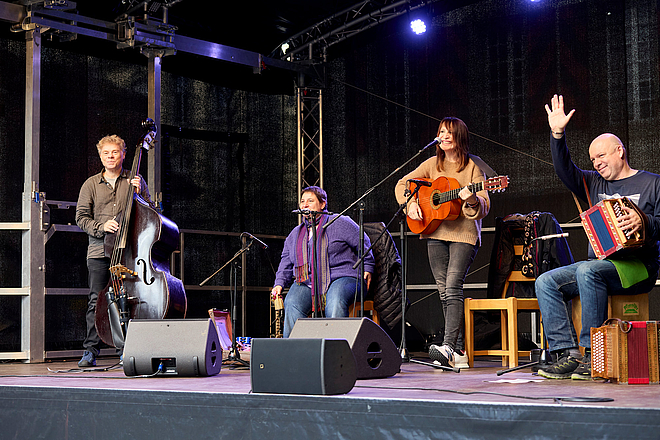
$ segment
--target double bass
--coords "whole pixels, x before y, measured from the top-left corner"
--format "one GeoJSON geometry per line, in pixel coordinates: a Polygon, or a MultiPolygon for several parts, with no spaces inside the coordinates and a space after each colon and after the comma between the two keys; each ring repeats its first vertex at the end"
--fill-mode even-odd
{"type": "MultiPolygon", "coordinates": [[[[119,348],[123,348],[129,319],[168,319],[185,318],[187,307],[187,299],[182,281],[172,275],[170,271],[169,257],[178,246],[179,230],[175,223],[160,214],[131,187],[118,218],[119,230],[113,234],[106,234],[104,241],[104,255],[110,259],[110,280],[107,286],[100,292],[97,300],[95,324],[100,339],[107,344],[119,348]]],[[[155,144],[156,128],[153,120],[148,119],[141,124],[149,131],[137,146],[128,182],[138,175],[143,150],[148,150],[155,144]]]]}

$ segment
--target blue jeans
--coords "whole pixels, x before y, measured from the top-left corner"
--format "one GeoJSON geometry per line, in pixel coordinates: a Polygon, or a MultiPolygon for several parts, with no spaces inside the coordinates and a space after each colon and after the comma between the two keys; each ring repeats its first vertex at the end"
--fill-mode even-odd
{"type": "Polygon", "coordinates": [[[443,345],[448,345],[457,350],[462,351],[464,347],[463,335],[464,305],[463,284],[467,273],[473,261],[479,246],[466,243],[429,239],[427,243],[428,256],[430,265],[440,297],[445,321],[445,328],[443,345]]]}
{"type": "MultiPolygon", "coordinates": [[[[329,318],[343,317],[347,317],[349,306],[355,299],[359,292],[359,284],[357,278],[353,277],[342,277],[333,281],[329,287],[326,296],[325,316],[329,318]]],[[[283,337],[288,338],[297,319],[308,317],[312,309],[311,287],[300,283],[295,282],[290,288],[284,300],[284,326],[283,337]]]]}
{"type": "Polygon", "coordinates": [[[606,260],[587,260],[551,270],[540,275],[535,282],[535,288],[543,323],[544,331],[551,351],[557,351],[578,346],[578,341],[572,321],[572,311],[569,301],[579,295],[582,309],[582,327],[579,339],[580,346],[590,348],[590,328],[601,326],[608,317],[608,295],[621,294],[634,295],[650,291],[655,283],[655,277],[650,277],[624,290],[614,264],[606,260]]]}

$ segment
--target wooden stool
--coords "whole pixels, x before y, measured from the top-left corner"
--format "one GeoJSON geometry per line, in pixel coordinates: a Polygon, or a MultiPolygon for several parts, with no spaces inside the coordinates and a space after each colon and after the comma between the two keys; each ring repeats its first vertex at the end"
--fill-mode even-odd
{"type": "MultiPolygon", "coordinates": [[[[517,317],[518,311],[532,311],[539,310],[537,298],[527,298],[505,297],[510,282],[534,282],[535,278],[524,276],[519,269],[510,273],[504,285],[501,298],[491,299],[479,299],[465,298],[464,302],[465,322],[465,347],[469,365],[473,368],[474,356],[495,355],[502,357],[502,366],[514,367],[518,366],[518,356],[529,356],[530,351],[518,351],[518,340],[517,317]],[[474,311],[493,311],[499,309],[501,318],[501,350],[474,350],[474,311]]],[[[514,254],[520,256],[523,252],[523,245],[514,245],[514,254]]],[[[541,342],[543,348],[545,343],[542,336],[541,342]]],[[[544,333],[541,325],[541,335],[544,333]]]]}
{"type": "MultiPolygon", "coordinates": [[[[371,318],[374,322],[380,326],[380,319],[378,313],[375,309],[373,300],[364,300],[364,308],[365,312],[371,311],[371,318]]],[[[349,317],[359,317],[358,313],[361,309],[361,302],[357,302],[349,306],[349,317]]]]}
{"type": "MultiPolygon", "coordinates": [[[[649,321],[649,293],[635,295],[612,295],[608,296],[608,318],[617,318],[630,321],[649,321]]],[[[572,315],[573,323],[578,339],[582,328],[581,311],[581,302],[579,296],[572,299],[572,315]]]]}

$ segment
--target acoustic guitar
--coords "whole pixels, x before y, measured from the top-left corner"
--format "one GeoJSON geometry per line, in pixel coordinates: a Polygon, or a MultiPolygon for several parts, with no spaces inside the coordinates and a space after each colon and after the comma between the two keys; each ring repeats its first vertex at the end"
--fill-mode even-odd
{"type": "MultiPolygon", "coordinates": [[[[429,235],[444,221],[454,220],[460,215],[462,202],[458,196],[462,188],[456,179],[448,177],[440,177],[432,182],[432,186],[421,186],[418,193],[417,201],[422,213],[422,220],[414,220],[407,216],[407,223],[412,233],[429,235]]],[[[473,193],[483,190],[492,191],[502,191],[508,187],[509,180],[507,176],[496,176],[485,181],[469,184],[468,188],[473,193]]],[[[415,179],[429,181],[431,179],[415,179]]]]}

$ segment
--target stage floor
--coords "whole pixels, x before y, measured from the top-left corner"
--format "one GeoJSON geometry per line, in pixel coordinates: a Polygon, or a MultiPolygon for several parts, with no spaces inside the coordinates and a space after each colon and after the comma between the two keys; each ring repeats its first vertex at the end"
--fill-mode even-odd
{"type": "MultiPolygon", "coordinates": [[[[533,374],[529,368],[497,376],[497,371],[504,369],[497,358],[476,361],[474,368],[462,370],[458,373],[441,370],[417,363],[402,363],[401,372],[392,377],[379,379],[358,380],[350,393],[341,396],[349,398],[415,399],[447,401],[530,403],[556,403],[555,399],[561,399],[564,405],[576,403],[600,406],[660,409],[660,385],[620,385],[600,381],[548,380],[533,374]],[[573,397],[590,399],[607,398],[614,400],[607,402],[569,402],[573,397]]],[[[170,391],[249,394],[251,390],[249,369],[223,365],[220,374],[209,377],[126,377],[116,357],[100,358],[96,367],[85,370],[78,369],[76,360],[31,364],[17,362],[0,364],[0,386],[50,387],[63,388],[86,388],[118,390],[170,391]]],[[[414,353],[414,359],[430,362],[424,354],[414,353]]]]}
{"type": "Polygon", "coordinates": [[[208,377],[127,377],[117,365],[118,358],[100,358],[96,369],[77,371],[77,360],[39,364],[9,363],[0,364],[0,418],[6,438],[115,438],[118,433],[131,434],[120,438],[170,438],[180,432],[183,438],[218,438],[220,432],[232,432],[235,438],[318,438],[330,434],[331,438],[520,438],[660,438],[660,385],[621,385],[595,381],[549,380],[538,377],[526,369],[497,376],[496,372],[502,368],[497,359],[478,359],[474,368],[454,373],[415,363],[402,363],[401,372],[390,378],[359,380],[349,394],[334,396],[251,394],[250,370],[223,366],[219,375],[208,377]]]}

